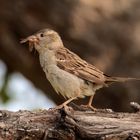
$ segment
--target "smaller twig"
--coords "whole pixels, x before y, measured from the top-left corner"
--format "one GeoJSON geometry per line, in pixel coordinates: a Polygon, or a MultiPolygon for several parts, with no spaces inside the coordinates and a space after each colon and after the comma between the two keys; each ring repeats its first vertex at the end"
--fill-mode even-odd
{"type": "Polygon", "coordinates": [[[140,112],[140,105],[136,102],[130,102],[130,105],[135,112],[140,112]]]}

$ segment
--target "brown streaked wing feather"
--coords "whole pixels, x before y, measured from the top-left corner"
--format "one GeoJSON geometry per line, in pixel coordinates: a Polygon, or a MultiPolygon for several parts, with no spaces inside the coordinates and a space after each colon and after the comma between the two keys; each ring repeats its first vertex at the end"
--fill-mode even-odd
{"type": "Polygon", "coordinates": [[[81,58],[72,52],[65,48],[60,48],[57,50],[56,51],[57,65],[59,68],[64,69],[64,70],[77,76],[80,78],[84,79],[90,82],[97,84],[105,84],[105,79],[102,71],[99,70],[94,66],[81,59],[81,58]]]}

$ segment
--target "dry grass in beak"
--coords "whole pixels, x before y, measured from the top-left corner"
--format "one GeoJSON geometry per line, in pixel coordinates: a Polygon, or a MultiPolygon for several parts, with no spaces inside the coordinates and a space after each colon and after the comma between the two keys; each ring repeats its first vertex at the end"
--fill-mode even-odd
{"type": "Polygon", "coordinates": [[[37,37],[33,35],[34,36],[30,36],[26,38],[21,40],[20,43],[24,43],[28,42],[29,44],[29,50],[31,53],[35,45],[36,45],[40,42],[39,41],[37,37]]]}

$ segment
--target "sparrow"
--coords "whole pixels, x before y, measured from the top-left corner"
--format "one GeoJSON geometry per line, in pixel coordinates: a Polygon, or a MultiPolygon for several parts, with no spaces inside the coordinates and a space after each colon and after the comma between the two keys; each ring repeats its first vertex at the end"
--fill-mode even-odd
{"type": "Polygon", "coordinates": [[[140,80],[135,78],[114,77],[104,74],[104,73],[93,65],[80,58],[79,56],[68,49],[64,47],[63,43],[59,35],[56,31],[49,29],[44,29],[20,41],[20,43],[23,43],[28,42],[29,44],[29,49],[31,52],[34,48],[39,54],[39,57],[41,66],[46,75],[46,77],[51,84],[54,89],[55,89],[56,93],[61,94],[64,98],[68,98],[65,102],[58,106],[58,108],[60,108],[64,107],[72,101],[78,98],[82,98],[86,96],[90,96],[89,102],[86,106],[92,109],[92,110],[96,110],[95,109],[92,105],[92,101],[96,91],[103,87],[105,87],[115,82],[123,82],[131,80],[140,80]]]}

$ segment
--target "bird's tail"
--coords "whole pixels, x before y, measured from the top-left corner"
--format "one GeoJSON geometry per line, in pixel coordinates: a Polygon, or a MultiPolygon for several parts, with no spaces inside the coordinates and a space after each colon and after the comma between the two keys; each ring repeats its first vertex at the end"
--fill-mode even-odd
{"type": "Polygon", "coordinates": [[[110,84],[116,82],[123,82],[132,81],[136,81],[140,80],[140,78],[136,78],[126,77],[113,77],[106,75],[105,74],[106,79],[105,83],[110,84]]]}

